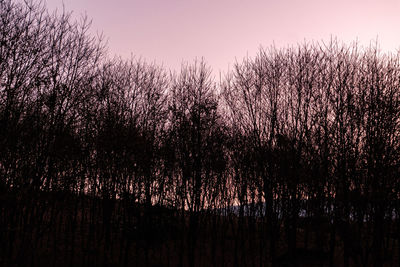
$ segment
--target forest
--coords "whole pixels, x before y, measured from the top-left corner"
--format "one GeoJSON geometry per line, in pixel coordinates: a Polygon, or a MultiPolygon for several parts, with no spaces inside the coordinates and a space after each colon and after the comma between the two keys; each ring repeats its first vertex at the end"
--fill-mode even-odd
{"type": "Polygon", "coordinates": [[[104,37],[90,34],[90,20],[84,17],[76,21],[69,12],[50,12],[39,2],[0,0],[0,266],[328,266],[400,266],[400,52],[381,53],[378,43],[363,47],[356,43],[346,44],[334,38],[329,42],[313,42],[280,49],[274,47],[260,48],[256,56],[237,61],[232,69],[217,78],[204,59],[183,63],[180,71],[172,71],[140,58],[110,57],[104,37]]]}

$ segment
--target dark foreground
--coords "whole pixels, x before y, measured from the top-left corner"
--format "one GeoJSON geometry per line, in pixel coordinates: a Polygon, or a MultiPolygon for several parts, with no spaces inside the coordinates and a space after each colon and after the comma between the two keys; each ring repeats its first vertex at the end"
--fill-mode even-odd
{"type": "MultiPolygon", "coordinates": [[[[371,249],[373,238],[369,233],[368,225],[360,225],[350,222],[347,227],[335,225],[325,217],[315,218],[299,218],[296,223],[296,247],[290,250],[286,236],[290,226],[282,221],[277,224],[276,235],[277,242],[273,258],[271,253],[267,223],[260,217],[240,216],[234,214],[221,216],[214,212],[205,212],[194,214],[186,211],[182,212],[164,207],[118,201],[90,198],[86,196],[79,197],[60,193],[20,194],[6,193],[1,196],[1,233],[0,266],[186,266],[273,266],[314,266],[373,266],[377,254],[371,249]],[[335,234],[335,242],[331,237],[335,234]],[[346,243],[346,254],[344,247],[346,243]]],[[[399,266],[399,236],[393,222],[387,222],[384,250],[380,254],[382,266],[399,266]]]]}

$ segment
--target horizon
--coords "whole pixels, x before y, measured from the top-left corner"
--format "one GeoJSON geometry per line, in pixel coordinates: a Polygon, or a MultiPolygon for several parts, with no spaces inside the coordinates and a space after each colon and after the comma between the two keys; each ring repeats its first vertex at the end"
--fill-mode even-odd
{"type": "Polygon", "coordinates": [[[383,53],[396,53],[400,47],[400,37],[396,32],[400,25],[400,19],[397,15],[400,10],[400,4],[395,0],[378,1],[318,1],[314,0],[305,2],[299,1],[254,1],[250,4],[237,1],[222,0],[217,2],[199,1],[185,1],[174,0],[166,2],[158,0],[146,1],[117,1],[45,0],[44,3],[50,12],[57,10],[71,12],[75,20],[85,15],[93,22],[89,34],[104,34],[110,57],[118,56],[127,59],[133,56],[164,66],[171,70],[179,71],[183,62],[190,62],[203,57],[214,73],[225,73],[231,70],[236,61],[240,62],[247,57],[253,58],[261,47],[266,48],[274,46],[278,49],[292,47],[302,43],[329,42],[332,38],[337,39],[346,44],[356,43],[363,47],[367,47],[372,43],[377,43],[383,53]]]}

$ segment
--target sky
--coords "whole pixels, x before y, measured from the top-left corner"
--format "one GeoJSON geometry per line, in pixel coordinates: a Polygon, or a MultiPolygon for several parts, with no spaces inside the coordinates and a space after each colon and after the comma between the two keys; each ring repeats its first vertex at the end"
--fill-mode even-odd
{"type": "Polygon", "coordinates": [[[366,46],[377,39],[382,52],[396,52],[400,47],[400,0],[246,0],[102,0],[44,0],[49,10],[62,10],[63,4],[67,11],[73,11],[73,17],[78,18],[86,14],[92,21],[92,34],[102,33],[107,41],[110,54],[128,58],[132,55],[156,63],[173,70],[178,70],[183,62],[189,62],[203,57],[215,72],[224,72],[231,69],[236,60],[240,61],[247,56],[252,57],[256,55],[259,48],[274,45],[279,48],[283,48],[307,42],[328,41],[333,37],[348,44],[357,40],[359,44],[366,46]]]}

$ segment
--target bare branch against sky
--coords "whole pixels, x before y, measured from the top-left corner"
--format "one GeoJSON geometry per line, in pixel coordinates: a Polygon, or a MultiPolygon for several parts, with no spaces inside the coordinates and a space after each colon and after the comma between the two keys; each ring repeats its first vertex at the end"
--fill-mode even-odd
{"type": "Polygon", "coordinates": [[[395,0],[374,1],[370,0],[339,0],[335,1],[319,0],[294,1],[284,0],[249,1],[229,0],[212,1],[208,0],[167,0],[117,0],[113,1],[103,0],[44,0],[49,10],[62,9],[63,3],[67,11],[74,11],[74,17],[86,13],[93,21],[92,32],[103,32],[107,38],[111,53],[129,58],[131,54],[161,63],[173,69],[179,69],[182,61],[204,57],[215,71],[231,69],[236,57],[239,61],[247,55],[254,57],[260,46],[269,47],[272,43],[279,47],[291,46],[304,41],[329,41],[332,35],[344,42],[349,43],[357,40],[361,44],[367,46],[378,38],[381,50],[394,52],[399,48],[400,38],[398,31],[400,27],[400,3],[395,0]]]}

